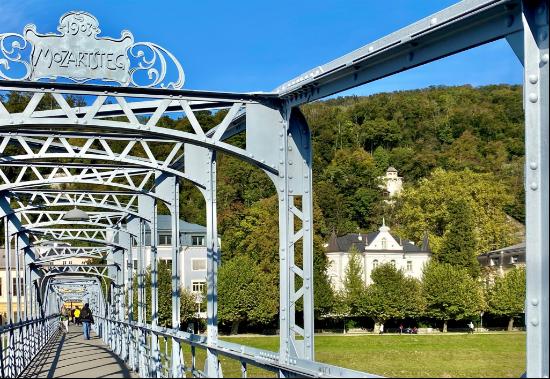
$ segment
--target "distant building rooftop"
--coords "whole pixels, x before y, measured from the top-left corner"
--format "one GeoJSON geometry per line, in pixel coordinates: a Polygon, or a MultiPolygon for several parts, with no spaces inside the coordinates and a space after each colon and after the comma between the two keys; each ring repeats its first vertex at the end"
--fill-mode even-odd
{"type": "MultiPolygon", "coordinates": [[[[190,223],[180,219],[180,233],[199,233],[203,234],[206,233],[206,227],[201,225],[190,223]]],[[[171,215],[157,215],[157,231],[171,231],[171,215]]],[[[147,224],[146,228],[146,232],[150,232],[150,230],[147,224]]]]}
{"type": "Polygon", "coordinates": [[[378,231],[367,233],[350,233],[339,237],[333,232],[325,248],[327,253],[334,252],[348,252],[353,246],[360,252],[377,250],[375,249],[368,249],[368,246],[377,238],[380,233],[387,233],[402,247],[401,251],[409,253],[412,252],[425,252],[429,251],[429,246],[427,238],[425,236],[422,246],[415,245],[412,241],[394,235],[388,232],[390,229],[384,225],[378,231]]]}

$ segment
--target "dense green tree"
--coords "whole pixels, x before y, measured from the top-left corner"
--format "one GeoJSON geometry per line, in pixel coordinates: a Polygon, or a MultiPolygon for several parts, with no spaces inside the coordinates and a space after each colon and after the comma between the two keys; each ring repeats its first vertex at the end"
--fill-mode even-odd
{"type": "MultiPolygon", "coordinates": [[[[278,200],[276,196],[258,201],[248,208],[240,208],[229,217],[224,219],[222,241],[223,259],[226,261],[242,255],[249,257],[256,263],[263,272],[270,273],[274,287],[279,285],[279,241],[278,200]]],[[[332,292],[326,272],[327,266],[327,260],[322,243],[321,236],[325,227],[319,207],[314,203],[313,213],[314,217],[313,261],[314,271],[314,299],[315,311],[318,316],[330,312],[332,301],[332,292]]],[[[302,245],[300,240],[295,246],[295,257],[297,265],[301,265],[301,253],[302,245]]]]}
{"type": "Polygon", "coordinates": [[[337,231],[338,234],[354,231],[356,226],[367,227],[377,223],[372,218],[372,206],[381,199],[381,192],[379,186],[380,182],[374,160],[370,154],[361,149],[344,149],[336,152],[335,157],[323,172],[323,180],[320,184],[325,188],[317,193],[317,198],[321,207],[328,227],[337,231]],[[343,217],[349,218],[351,222],[343,225],[337,222],[343,217]]]}
{"type": "Polygon", "coordinates": [[[278,311],[279,297],[277,288],[273,283],[272,277],[263,271],[254,260],[245,255],[239,255],[228,261],[223,263],[219,270],[218,279],[218,315],[221,323],[231,323],[231,333],[236,334],[241,323],[247,321],[256,324],[266,324],[272,321],[278,311]]]}
{"type": "Polygon", "coordinates": [[[504,316],[509,318],[508,329],[510,332],[513,328],[514,318],[524,313],[526,286],[525,268],[516,268],[506,273],[503,277],[497,277],[494,283],[490,288],[488,292],[488,308],[491,313],[500,316],[504,316]]]}
{"type": "Polygon", "coordinates": [[[425,306],[420,284],[418,280],[405,276],[402,270],[396,269],[394,265],[390,263],[385,263],[373,269],[371,273],[372,284],[367,287],[362,297],[361,313],[375,320],[375,329],[380,325],[391,319],[415,318],[421,315],[425,306]]]}
{"type": "Polygon", "coordinates": [[[450,320],[467,320],[476,317],[485,307],[485,302],[481,285],[471,277],[466,269],[458,267],[445,263],[438,263],[433,261],[424,267],[422,282],[422,290],[426,303],[426,316],[430,317],[443,322],[443,332],[447,332],[447,322],[450,320]]]}
{"type": "MultiPolygon", "coordinates": [[[[157,274],[158,298],[158,318],[159,326],[168,327],[172,327],[172,301],[171,266],[166,260],[159,260],[157,274]]],[[[180,290],[180,317],[182,324],[196,318],[197,307],[196,303],[197,295],[183,287],[180,290]]],[[[151,323],[152,319],[152,307],[151,288],[152,284],[151,269],[149,266],[145,271],[144,282],[146,309],[146,322],[151,323]]],[[[138,278],[136,273],[133,279],[133,305],[134,319],[137,320],[138,314],[138,278]]]]}
{"type": "MultiPolygon", "coordinates": [[[[446,237],[454,220],[450,212],[451,203],[458,201],[468,204],[475,217],[474,240],[476,244],[475,254],[489,251],[518,242],[516,226],[510,221],[503,208],[513,200],[510,194],[503,185],[494,175],[487,173],[475,173],[469,170],[455,172],[435,169],[430,176],[422,180],[415,186],[407,186],[401,195],[396,205],[397,219],[400,223],[394,227],[402,234],[416,241],[420,242],[427,231],[432,250],[436,255],[441,253],[446,237]]],[[[455,222],[454,227],[459,227],[455,222]]]]}
{"type": "Polygon", "coordinates": [[[373,155],[373,156],[377,170],[377,174],[380,175],[384,175],[387,169],[390,165],[390,155],[389,151],[385,149],[381,146],[379,146],[374,150],[373,155]]]}
{"type": "Polygon", "coordinates": [[[451,201],[448,207],[449,216],[450,220],[443,236],[441,247],[434,257],[438,262],[450,264],[467,269],[470,274],[474,277],[478,277],[480,270],[480,266],[476,258],[477,254],[475,231],[475,221],[469,203],[463,199],[460,199],[455,201],[451,201]]]}
{"type": "Polygon", "coordinates": [[[363,277],[363,272],[361,260],[361,255],[353,245],[348,252],[350,253],[348,263],[345,270],[345,274],[343,282],[343,293],[345,300],[346,306],[349,311],[349,316],[359,316],[360,314],[361,300],[365,290],[365,283],[363,277]]]}

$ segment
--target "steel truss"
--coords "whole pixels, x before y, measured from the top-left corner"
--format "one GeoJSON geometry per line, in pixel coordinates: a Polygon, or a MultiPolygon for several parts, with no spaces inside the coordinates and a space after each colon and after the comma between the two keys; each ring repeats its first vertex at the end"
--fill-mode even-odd
{"type": "MultiPolygon", "coordinates": [[[[220,355],[240,361],[244,377],[249,364],[277,373],[281,377],[297,376],[326,377],[369,377],[373,375],[314,362],[312,179],[311,135],[299,105],[505,37],[525,67],[527,256],[527,375],[531,377],[548,376],[548,270],[548,168],[548,2],[540,0],[465,0],[333,61],[317,67],[285,83],[270,93],[237,93],[182,90],[183,72],[174,57],[157,45],[148,45],[155,54],[166,54],[176,63],[179,79],[162,88],[79,84],[33,81],[30,70],[20,81],[10,76],[10,65],[21,64],[29,70],[30,66],[20,55],[30,42],[16,33],[0,34],[0,91],[19,91],[28,99],[23,111],[11,112],[0,101],[0,215],[4,222],[7,282],[17,276],[17,293],[8,285],[8,311],[10,327],[0,330],[0,336],[9,335],[7,349],[1,349],[2,376],[18,376],[34,354],[51,335],[51,328],[62,301],[88,300],[98,318],[97,331],[116,353],[143,377],[183,377],[187,371],[196,376],[222,377],[220,355]],[[279,203],[280,341],[278,353],[220,341],[217,330],[217,271],[220,260],[217,230],[216,189],[217,155],[220,151],[262,169],[277,189],[279,203]],[[207,252],[207,335],[203,337],[180,331],[179,185],[184,180],[193,184],[202,194],[206,204],[207,252]],[[168,208],[172,222],[172,330],[158,327],[157,228],[157,207],[160,202],[168,208]],[[220,124],[208,131],[198,122],[196,111],[226,111],[220,124]],[[147,265],[151,270],[152,323],[146,323],[144,275],[147,265]],[[163,116],[181,114],[190,124],[188,131],[163,128],[163,116]],[[67,208],[84,207],[90,216],[88,221],[72,222],[62,220],[67,208]],[[107,264],[71,265],[52,264],[68,257],[103,259],[107,264]],[[23,353],[14,353],[32,330],[41,332],[23,353]],[[195,366],[195,348],[207,350],[204,370],[195,366]],[[148,226],[151,238],[151,260],[145,262],[144,237],[148,226]],[[71,106],[70,95],[86,98],[87,106],[71,106]],[[234,146],[231,136],[245,134],[246,147],[234,146]],[[168,357],[160,346],[170,339],[172,348],[168,357]],[[137,288],[133,282],[132,261],[137,260],[137,288]],[[18,301],[18,315],[13,319],[12,299],[18,301]],[[184,359],[183,346],[190,348],[192,360],[184,359]],[[133,312],[134,291],[138,299],[138,315],[133,312]]],[[[155,85],[166,81],[165,66],[160,67],[155,85]]],[[[125,85],[136,84],[133,74],[125,85]]]]}

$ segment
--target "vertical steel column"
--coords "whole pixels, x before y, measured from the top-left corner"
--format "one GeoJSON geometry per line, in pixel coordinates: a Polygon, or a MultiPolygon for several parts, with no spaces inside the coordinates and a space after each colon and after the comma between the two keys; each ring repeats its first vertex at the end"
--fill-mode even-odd
{"type": "MultiPolygon", "coordinates": [[[[216,347],[218,338],[217,306],[218,297],[217,288],[217,277],[220,260],[220,255],[218,243],[217,224],[216,182],[216,151],[210,150],[208,154],[207,171],[207,180],[206,184],[205,195],[207,218],[207,233],[206,237],[207,255],[207,344],[212,347],[216,347]]],[[[207,349],[207,376],[216,378],[221,376],[219,359],[215,350],[211,349],[207,349]]]]}
{"type": "Polygon", "coordinates": [[[11,238],[10,227],[9,216],[4,216],[4,226],[5,238],[4,242],[5,246],[5,252],[6,258],[5,262],[6,268],[6,285],[7,289],[6,294],[7,324],[11,324],[13,322],[12,299],[12,279],[11,266],[12,268],[11,259],[11,238]]]}
{"type": "MultiPolygon", "coordinates": [[[[150,197],[140,196],[139,201],[139,214],[150,217],[149,227],[150,231],[150,261],[151,283],[151,324],[153,331],[158,331],[159,327],[158,314],[158,263],[157,240],[157,206],[156,199],[150,197]]],[[[160,377],[160,353],[157,333],[151,333],[151,349],[150,353],[153,359],[153,365],[149,368],[151,373],[151,377],[160,377]]]]}
{"type": "MultiPolygon", "coordinates": [[[[12,285],[12,277],[11,246],[11,232],[9,216],[4,216],[5,224],[5,244],[6,266],[6,280],[7,294],[6,298],[7,306],[7,321],[8,325],[13,326],[13,311],[12,306],[13,302],[12,285]]],[[[8,366],[9,376],[13,377],[17,375],[15,371],[15,338],[13,328],[8,335],[8,366]]]]}
{"type": "MultiPolygon", "coordinates": [[[[33,317],[29,317],[31,304],[30,303],[30,295],[31,283],[30,278],[31,276],[29,268],[29,267],[24,260],[24,284],[25,282],[24,290],[25,298],[24,307],[25,319],[28,320],[32,318],[33,317]]],[[[25,260],[25,257],[22,258],[25,260]]]]}
{"type": "MultiPolygon", "coordinates": [[[[110,251],[107,258],[107,262],[110,264],[114,264],[117,266],[108,268],[109,277],[113,280],[111,286],[111,317],[109,321],[110,325],[110,332],[112,336],[111,340],[112,348],[117,354],[122,355],[122,332],[120,324],[114,322],[121,319],[120,315],[123,309],[122,306],[122,302],[124,282],[123,272],[124,260],[123,250],[118,248],[110,251]]],[[[114,236],[109,236],[111,240],[114,236]]]]}
{"type": "MultiPolygon", "coordinates": [[[[129,269],[128,280],[128,319],[131,324],[135,323],[134,304],[134,267],[133,263],[134,259],[134,237],[130,236],[127,265],[129,269]]],[[[128,343],[129,363],[133,370],[137,372],[138,366],[137,352],[135,350],[135,334],[130,326],[127,331],[128,343]]],[[[127,223],[128,231],[136,237],[139,233],[139,228],[138,219],[134,218],[127,223]]]]}
{"type": "MultiPolygon", "coordinates": [[[[170,198],[173,200],[170,206],[172,233],[172,328],[180,330],[180,303],[181,269],[180,244],[180,227],[179,198],[180,186],[178,178],[173,176],[169,178],[170,186],[170,198]]],[[[172,341],[172,377],[179,378],[183,376],[183,367],[181,353],[181,347],[179,342],[173,338],[172,341]]]]}
{"type": "Polygon", "coordinates": [[[20,278],[21,280],[20,273],[20,266],[21,268],[20,261],[19,240],[19,236],[20,235],[16,234],[14,240],[15,247],[14,251],[15,265],[16,291],[17,301],[17,321],[15,322],[19,322],[22,320],[21,313],[21,291],[20,278]]]}
{"type": "MultiPolygon", "coordinates": [[[[145,267],[144,244],[144,222],[140,217],[139,221],[138,248],[138,324],[143,327],[146,323],[146,305],[145,282],[144,283],[145,275],[145,267]]],[[[142,329],[138,329],[139,362],[139,372],[141,377],[147,377],[146,352],[146,342],[145,333],[142,329]]]]}
{"type": "MultiPolygon", "coordinates": [[[[305,119],[297,108],[284,111],[279,134],[281,142],[278,183],[279,205],[280,283],[280,358],[282,363],[290,363],[293,357],[314,360],[313,289],[313,233],[311,149],[311,139],[305,119]],[[302,267],[298,266],[295,257],[295,245],[302,240],[302,267]],[[303,320],[296,321],[296,303],[303,299],[303,320]],[[301,228],[296,230],[295,218],[300,221],[301,228]]],[[[280,376],[286,375],[283,371],[280,376]]]]}
{"type": "MultiPolygon", "coordinates": [[[[306,120],[298,108],[292,108],[279,104],[246,104],[246,145],[248,154],[274,170],[264,170],[273,182],[277,190],[279,203],[279,252],[280,276],[279,280],[280,302],[279,324],[280,334],[279,359],[282,364],[292,364],[294,358],[314,360],[313,321],[313,253],[312,171],[311,137],[306,120]],[[299,259],[295,259],[295,248],[301,245],[301,249],[299,259]],[[298,313],[296,306],[301,301],[303,305],[303,314],[298,313]],[[277,141],[277,143],[264,144],[260,141],[277,141]]],[[[289,374],[281,370],[278,375],[284,376],[289,374]]]]}
{"type": "MultiPolygon", "coordinates": [[[[120,321],[127,321],[131,322],[132,302],[132,298],[133,294],[130,291],[132,284],[133,274],[132,261],[133,257],[132,250],[132,236],[126,231],[121,230],[117,233],[119,244],[125,248],[124,252],[125,254],[123,261],[123,278],[125,285],[125,297],[122,302],[123,309],[120,315],[120,321]]],[[[129,350],[130,346],[130,338],[131,332],[129,328],[123,325],[122,330],[122,352],[121,357],[123,360],[128,362],[130,358],[129,350]]]]}
{"type": "MultiPolygon", "coordinates": [[[[119,306],[118,315],[118,321],[122,322],[126,321],[126,301],[125,299],[126,293],[125,289],[127,277],[127,265],[125,260],[127,256],[127,250],[121,250],[120,255],[121,253],[120,276],[121,280],[119,284],[120,295],[119,299],[118,308],[119,306]]],[[[127,359],[126,345],[126,341],[125,328],[123,324],[120,324],[120,355],[123,360],[127,359]]],[[[121,231],[117,234],[120,235],[121,231]]]]}
{"type": "MultiPolygon", "coordinates": [[[[14,234],[14,245],[15,273],[16,287],[15,285],[17,304],[17,316],[16,323],[21,324],[22,320],[21,313],[21,296],[20,273],[20,263],[19,240],[19,234],[14,234]]],[[[16,367],[16,372],[18,376],[23,368],[22,344],[23,342],[23,329],[19,327],[15,333],[15,340],[18,347],[15,353],[16,367]]]]}
{"type": "Polygon", "coordinates": [[[528,1],[524,0],[522,4],[524,32],[524,90],[526,161],[525,177],[526,189],[526,255],[527,285],[526,308],[527,343],[527,377],[549,377],[549,320],[548,316],[549,296],[549,245],[548,240],[549,218],[549,157],[548,153],[549,139],[548,97],[549,93],[549,82],[548,63],[549,59],[548,42],[548,0],[528,1]]]}

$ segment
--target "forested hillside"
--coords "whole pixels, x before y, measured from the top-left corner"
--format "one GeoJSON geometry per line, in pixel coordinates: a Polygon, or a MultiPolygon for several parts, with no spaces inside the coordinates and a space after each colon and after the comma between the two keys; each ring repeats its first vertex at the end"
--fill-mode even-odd
{"type": "Polygon", "coordinates": [[[507,213],[522,222],[524,218],[522,180],[524,148],[523,135],[523,116],[521,86],[501,86],[474,88],[469,86],[455,87],[437,87],[419,90],[388,93],[364,97],[347,97],[306,105],[303,110],[313,131],[315,163],[315,193],[325,216],[327,226],[341,232],[352,230],[357,226],[367,229],[379,224],[381,210],[376,206],[380,195],[374,184],[376,177],[382,174],[389,165],[394,166],[409,186],[414,186],[419,179],[426,177],[437,167],[450,171],[469,169],[476,173],[493,173],[495,181],[500,180],[515,199],[506,206],[507,213]],[[342,209],[331,209],[337,204],[343,204],[342,209]],[[333,201],[339,197],[342,201],[333,201]]]}

